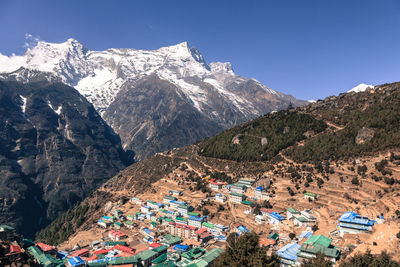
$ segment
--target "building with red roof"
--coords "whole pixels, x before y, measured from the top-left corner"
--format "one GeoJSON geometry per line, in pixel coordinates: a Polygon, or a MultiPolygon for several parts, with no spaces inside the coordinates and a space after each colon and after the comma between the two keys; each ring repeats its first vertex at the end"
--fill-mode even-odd
{"type": "Polygon", "coordinates": [[[35,244],[37,245],[35,246],[38,246],[43,252],[51,254],[56,252],[55,248],[52,246],[39,242],[35,244]]]}
{"type": "Polygon", "coordinates": [[[221,190],[226,183],[222,182],[218,182],[210,181],[209,184],[211,189],[217,191],[221,190]]]}
{"type": "Polygon", "coordinates": [[[109,233],[109,238],[113,239],[112,240],[116,241],[127,238],[128,236],[124,233],[118,230],[111,230],[109,233]]]}
{"type": "Polygon", "coordinates": [[[162,245],[158,243],[152,243],[149,245],[149,249],[153,249],[158,247],[162,245]]]}
{"type": "Polygon", "coordinates": [[[201,228],[199,229],[193,233],[197,234],[200,234],[207,231],[207,229],[205,228],[201,228]]]}
{"type": "Polygon", "coordinates": [[[95,255],[106,254],[110,251],[112,250],[112,248],[110,249],[101,249],[97,251],[94,252],[95,255]]]}
{"type": "Polygon", "coordinates": [[[122,245],[118,244],[114,246],[114,249],[119,250],[117,251],[132,253],[132,256],[135,251],[135,249],[122,245]]]}
{"type": "Polygon", "coordinates": [[[269,214],[273,211],[271,209],[261,208],[260,210],[263,216],[269,216],[269,214]]]}
{"type": "Polygon", "coordinates": [[[79,257],[87,257],[89,254],[89,250],[87,249],[82,249],[75,252],[76,253],[71,254],[72,257],[76,256],[79,257]]]}
{"type": "Polygon", "coordinates": [[[17,245],[10,245],[10,252],[5,255],[6,256],[17,255],[21,253],[22,253],[21,247],[17,245]]]}
{"type": "Polygon", "coordinates": [[[121,252],[115,256],[118,257],[129,257],[134,256],[134,252],[132,253],[127,252],[123,251],[121,252]]]}

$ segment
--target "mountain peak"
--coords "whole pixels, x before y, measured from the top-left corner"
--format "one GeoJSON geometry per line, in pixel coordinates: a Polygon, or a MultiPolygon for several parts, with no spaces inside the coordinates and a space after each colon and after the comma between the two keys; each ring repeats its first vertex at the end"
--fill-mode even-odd
{"type": "Polygon", "coordinates": [[[176,54],[182,54],[186,55],[190,50],[188,43],[188,42],[184,41],[186,42],[177,43],[179,44],[163,47],[162,47],[157,50],[164,52],[176,54]]]}
{"type": "Polygon", "coordinates": [[[73,38],[69,38],[69,40],[68,38],[66,42],[69,43],[80,43],[75,39],[73,38]]]}
{"type": "Polygon", "coordinates": [[[373,85],[369,85],[364,83],[362,83],[360,84],[348,91],[347,90],[348,94],[350,92],[362,92],[368,89],[369,88],[373,89],[374,87],[373,85]]]}

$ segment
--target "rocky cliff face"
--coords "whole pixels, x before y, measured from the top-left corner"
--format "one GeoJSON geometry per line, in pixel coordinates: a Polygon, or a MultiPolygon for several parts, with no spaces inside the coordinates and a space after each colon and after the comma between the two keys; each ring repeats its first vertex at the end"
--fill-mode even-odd
{"type": "Polygon", "coordinates": [[[223,129],[220,125],[205,116],[191,105],[190,100],[178,94],[174,85],[167,81],[161,79],[156,75],[153,74],[134,84],[126,83],[114,101],[104,114],[104,118],[112,124],[114,129],[119,132],[121,139],[126,140],[126,149],[130,149],[135,148],[135,152],[143,156],[149,156],[160,151],[164,151],[173,147],[180,147],[185,145],[215,134],[223,129]]]}
{"type": "Polygon", "coordinates": [[[91,104],[73,88],[59,83],[50,83],[46,82],[22,84],[15,82],[6,82],[0,81],[0,223],[15,225],[20,233],[30,235],[79,201],[86,197],[89,193],[130,163],[132,157],[122,149],[120,139],[102,119],[91,104]]]}
{"type": "Polygon", "coordinates": [[[137,158],[142,158],[162,150],[189,144],[194,141],[205,138],[219,131],[274,110],[284,109],[291,103],[295,106],[303,105],[305,102],[266,87],[254,79],[247,79],[235,74],[230,63],[215,62],[207,63],[199,50],[189,46],[187,42],[154,50],[118,49],[109,49],[105,51],[91,51],[74,39],[68,39],[65,43],[55,44],[40,41],[36,47],[28,50],[25,55],[8,57],[0,54],[0,74],[21,82],[43,79],[54,81],[58,80],[74,87],[93,104],[96,109],[121,137],[124,148],[137,150],[137,158]],[[166,131],[165,127],[172,138],[165,139],[166,131]],[[162,106],[155,108],[159,103],[162,99],[162,106]],[[164,80],[161,88],[159,80],[164,80]],[[143,97],[151,97],[147,100],[143,101],[143,97]],[[206,129],[194,129],[199,126],[206,129]],[[162,117],[163,123],[157,120],[162,117]]]}

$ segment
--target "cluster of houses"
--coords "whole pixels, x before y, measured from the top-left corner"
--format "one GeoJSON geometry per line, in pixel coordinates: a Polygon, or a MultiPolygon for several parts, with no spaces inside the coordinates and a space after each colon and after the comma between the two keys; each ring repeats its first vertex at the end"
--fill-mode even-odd
{"type": "MultiPolygon", "coordinates": [[[[213,262],[223,250],[217,247],[208,250],[204,249],[215,241],[226,241],[227,236],[233,231],[240,235],[251,232],[245,226],[239,223],[233,223],[231,229],[227,226],[209,221],[207,216],[202,216],[189,204],[177,198],[182,195],[181,191],[170,190],[168,195],[164,195],[162,202],[148,200],[144,201],[136,197],[132,197],[130,201],[139,207],[137,212],[129,215],[118,209],[98,219],[97,226],[107,231],[107,237],[72,251],[60,251],[53,247],[40,242],[36,243],[27,239],[20,245],[11,245],[8,256],[18,255],[24,250],[34,258],[37,263],[46,266],[116,266],[120,265],[129,266],[212,266],[213,262]],[[136,229],[147,248],[138,250],[128,245],[129,234],[125,232],[129,229],[136,229]]],[[[308,209],[300,211],[290,206],[285,212],[277,212],[270,209],[260,208],[260,214],[255,215],[255,224],[263,224],[278,225],[291,222],[295,226],[307,228],[309,231],[304,231],[296,238],[286,238],[275,232],[271,232],[260,240],[260,246],[272,247],[276,250],[281,262],[281,266],[300,266],[302,261],[315,257],[318,253],[322,253],[326,258],[334,263],[340,258],[340,249],[332,245],[332,239],[322,235],[315,235],[309,230],[318,220],[308,209]]],[[[260,186],[253,188],[254,180],[242,179],[233,184],[227,184],[210,178],[208,182],[211,189],[216,191],[215,198],[216,202],[224,203],[228,201],[253,207],[253,202],[246,199],[245,193],[254,192],[253,200],[270,198],[267,192],[260,186]]],[[[378,222],[352,212],[346,212],[339,217],[336,231],[339,235],[367,233],[373,230],[373,225],[378,222]]],[[[15,233],[14,228],[4,225],[0,225],[0,239],[12,239],[15,233]]],[[[319,197],[313,193],[305,193],[304,197],[313,201],[319,197]]]]}
{"type": "Polygon", "coordinates": [[[339,259],[340,253],[340,249],[332,245],[332,239],[322,235],[313,235],[308,238],[303,238],[303,242],[297,242],[289,243],[284,246],[277,251],[277,254],[283,266],[300,266],[303,261],[311,259],[316,257],[318,253],[322,253],[326,258],[334,263],[339,259]]]}
{"type": "MultiPolygon", "coordinates": [[[[211,266],[214,261],[223,251],[222,249],[217,247],[207,250],[200,246],[193,245],[189,242],[183,242],[182,238],[176,235],[165,235],[149,243],[145,249],[137,250],[127,244],[126,240],[128,236],[120,230],[112,229],[108,232],[109,241],[102,240],[94,241],[84,247],[80,247],[70,251],[62,251],[53,246],[27,239],[21,238],[15,234],[14,228],[6,225],[0,225],[0,240],[10,242],[10,252],[5,255],[11,260],[16,259],[24,253],[29,254],[37,265],[48,267],[64,267],[68,266],[72,267],[119,266],[190,266],[196,267],[211,266]]],[[[205,228],[201,228],[196,231],[196,235],[201,235],[206,232],[205,228]]]]}
{"type": "MultiPolygon", "coordinates": [[[[305,231],[297,238],[297,242],[288,243],[278,250],[277,253],[280,259],[282,266],[300,266],[303,261],[316,257],[317,253],[321,253],[326,257],[324,258],[333,262],[334,264],[339,258],[341,253],[340,248],[333,246],[331,238],[321,235],[314,235],[310,232],[305,231]]],[[[344,234],[351,234],[370,233],[373,229],[373,227],[377,222],[364,216],[364,217],[354,212],[350,211],[344,213],[339,217],[336,231],[343,237],[344,234]]],[[[290,207],[287,211],[287,218],[293,220],[297,226],[307,226],[310,224],[314,224],[316,219],[313,216],[309,217],[307,211],[300,212],[290,207]]]]}
{"type": "MultiPolygon", "coordinates": [[[[218,247],[207,252],[204,247],[208,245],[211,240],[221,241],[225,241],[230,229],[222,224],[215,224],[208,221],[206,216],[202,216],[194,211],[194,207],[176,198],[182,195],[182,191],[170,191],[168,195],[164,195],[162,203],[151,200],[144,201],[136,197],[131,198],[132,203],[139,206],[139,211],[133,214],[129,214],[125,216],[121,210],[116,210],[110,215],[101,217],[97,222],[98,226],[102,228],[109,229],[108,238],[116,243],[124,240],[129,236],[123,232],[124,228],[130,229],[137,228],[143,237],[143,242],[148,243],[150,247],[159,244],[166,246],[166,254],[161,257],[157,257],[149,258],[146,262],[156,266],[165,262],[172,263],[176,266],[186,266],[192,264],[191,266],[210,266],[212,262],[222,251],[218,247]],[[165,235],[160,234],[161,231],[169,233],[165,235]],[[139,228],[143,223],[148,225],[139,228]]],[[[102,260],[97,259],[95,260],[86,261],[88,265],[97,263],[102,260]]],[[[136,254],[130,256],[126,254],[129,251],[125,251],[124,256],[132,257],[136,254]]],[[[109,258],[107,265],[114,264],[109,258]]]]}
{"type": "MultiPolygon", "coordinates": [[[[215,201],[223,203],[229,200],[230,202],[237,203],[241,203],[249,206],[252,202],[244,200],[246,199],[245,194],[247,190],[253,186],[255,180],[241,179],[236,183],[232,184],[228,184],[224,182],[216,181],[213,179],[209,179],[208,182],[210,188],[215,191],[228,193],[228,197],[225,195],[220,193],[216,193],[215,197],[215,201]]],[[[255,197],[262,198],[269,198],[265,191],[261,187],[257,187],[255,191],[255,197]]]]}
{"type": "Polygon", "coordinates": [[[219,248],[214,248],[208,251],[202,248],[185,245],[181,244],[182,240],[179,237],[167,235],[159,241],[149,244],[147,249],[137,250],[128,246],[125,241],[121,241],[93,242],[89,248],[85,248],[72,252],[59,251],[54,247],[41,243],[33,244],[26,249],[29,254],[34,258],[37,264],[48,267],[53,267],[72,266],[76,267],[113,266],[204,266],[210,266],[223,250],[219,248]]]}
{"type": "MultiPolygon", "coordinates": [[[[296,242],[288,242],[281,248],[276,248],[279,238],[279,234],[272,232],[266,237],[260,237],[260,245],[271,247],[277,249],[277,253],[280,258],[282,266],[300,266],[302,261],[315,257],[318,253],[322,253],[325,257],[334,263],[340,258],[340,249],[332,245],[332,239],[322,235],[312,235],[312,231],[303,231],[301,235],[297,237],[296,242]]],[[[242,179],[231,185],[213,180],[209,180],[209,185],[212,190],[218,191],[215,196],[215,200],[222,203],[228,201],[251,206],[252,202],[246,200],[246,194],[250,196],[249,191],[254,192],[253,197],[254,200],[263,199],[269,199],[268,193],[260,186],[253,188],[254,181],[242,179]],[[228,197],[223,194],[227,193],[228,197]]],[[[313,216],[311,211],[307,210],[300,211],[292,207],[286,209],[286,214],[275,212],[269,209],[261,208],[260,210],[261,214],[255,215],[255,224],[262,224],[279,225],[285,222],[291,222],[293,226],[302,227],[311,230],[311,227],[317,223],[317,218],[313,216]]],[[[369,219],[353,212],[345,212],[339,217],[336,231],[342,238],[344,234],[355,234],[371,232],[376,221],[369,219]]],[[[233,230],[239,234],[244,234],[250,232],[245,226],[237,223],[233,225],[233,230]]],[[[318,195],[311,192],[304,192],[304,198],[310,201],[314,201],[318,200],[318,195]]],[[[250,209],[244,213],[250,214],[254,211],[250,209]]],[[[382,215],[378,220],[384,220],[382,215]]]]}

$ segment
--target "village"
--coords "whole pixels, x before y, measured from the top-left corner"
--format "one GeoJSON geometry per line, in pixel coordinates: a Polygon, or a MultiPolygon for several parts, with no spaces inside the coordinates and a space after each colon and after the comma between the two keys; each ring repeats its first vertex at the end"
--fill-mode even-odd
{"type": "MultiPolygon", "coordinates": [[[[276,253],[280,259],[282,266],[299,266],[303,260],[312,258],[321,253],[334,264],[341,256],[352,248],[348,246],[341,247],[342,237],[346,235],[369,234],[375,226],[384,222],[383,214],[373,219],[348,210],[337,218],[337,223],[328,235],[314,234],[318,229],[319,218],[312,209],[299,210],[288,206],[285,211],[271,209],[267,207],[260,207],[259,203],[268,203],[270,196],[263,186],[250,179],[240,179],[237,183],[229,184],[207,176],[203,178],[212,193],[205,198],[179,190],[169,190],[162,194],[153,194],[153,198],[146,199],[132,196],[128,202],[100,217],[93,230],[98,240],[82,240],[82,236],[77,235],[74,246],[68,242],[57,248],[43,243],[24,239],[18,244],[10,246],[10,256],[16,257],[24,249],[40,264],[44,266],[186,266],[212,266],[215,259],[223,252],[228,236],[233,233],[240,235],[252,232],[260,234],[259,245],[269,249],[267,253],[276,253]],[[195,210],[193,206],[197,200],[200,204],[211,203],[219,209],[229,209],[235,218],[213,216],[195,210]],[[240,223],[242,217],[253,223],[240,223]]],[[[318,200],[318,194],[306,191],[302,196],[305,203],[318,200]]],[[[12,227],[3,226],[0,230],[3,237],[9,237],[12,227]]]]}

